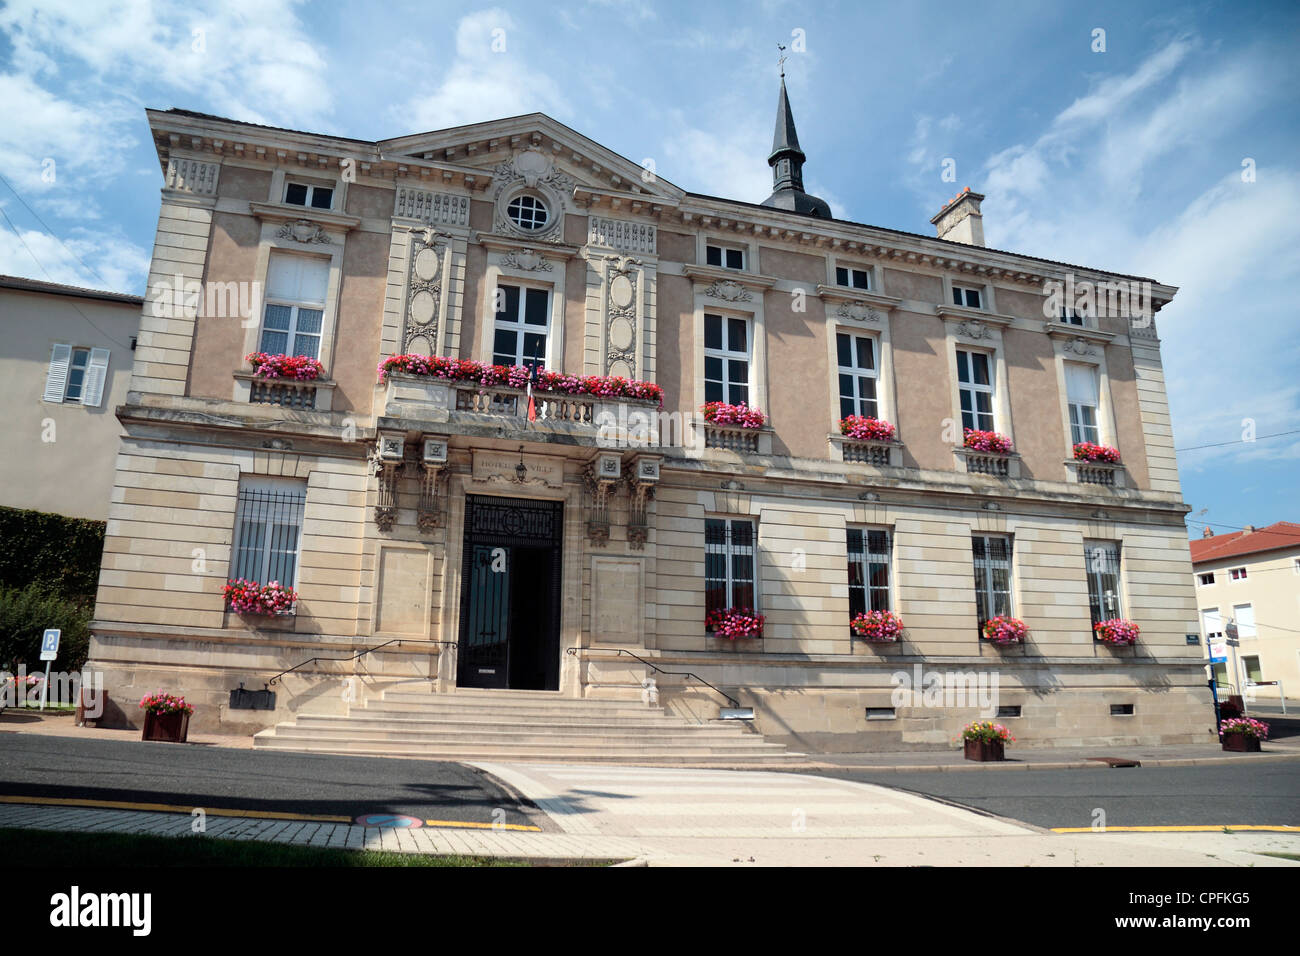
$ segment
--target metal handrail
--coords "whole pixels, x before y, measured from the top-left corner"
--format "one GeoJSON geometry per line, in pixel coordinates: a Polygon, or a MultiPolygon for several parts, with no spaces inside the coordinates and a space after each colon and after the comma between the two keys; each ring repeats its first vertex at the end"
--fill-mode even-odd
{"type": "Polygon", "coordinates": [[[266,687],[274,684],[287,674],[316,661],[339,661],[344,662],[356,660],[367,654],[393,644],[407,643],[412,644],[424,644],[457,646],[457,642],[443,641],[423,641],[394,639],[377,646],[365,649],[350,657],[343,658],[313,657],[277,674],[268,681],[266,687]]]}
{"type": "Polygon", "coordinates": [[[566,649],[566,655],[577,657],[581,651],[597,650],[610,652],[616,655],[627,655],[646,665],[658,673],[673,676],[683,676],[695,679],[716,692],[727,700],[733,708],[739,709],[740,705],[738,701],[715,686],[692,672],[674,671],[668,671],[630,651],[620,648],[589,648],[574,646],[566,649]]]}

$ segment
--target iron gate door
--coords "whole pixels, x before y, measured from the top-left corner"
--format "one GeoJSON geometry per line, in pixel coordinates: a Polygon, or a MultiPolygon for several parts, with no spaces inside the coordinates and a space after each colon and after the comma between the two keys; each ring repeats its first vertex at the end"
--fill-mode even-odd
{"type": "Polygon", "coordinates": [[[561,502],[469,495],[466,502],[457,684],[466,687],[559,690],[559,636],[562,559],[563,506],[561,502]]]}

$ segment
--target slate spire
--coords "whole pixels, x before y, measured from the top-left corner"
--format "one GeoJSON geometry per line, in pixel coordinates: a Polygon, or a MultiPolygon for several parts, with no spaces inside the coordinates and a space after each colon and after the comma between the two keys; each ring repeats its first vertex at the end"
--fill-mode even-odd
{"type": "Polygon", "coordinates": [[[773,170],[773,192],[761,205],[799,212],[823,218],[833,218],[828,204],[819,198],[805,194],[801,169],[807,157],[800,147],[784,78],[782,73],[772,151],[767,161],[773,170]]]}

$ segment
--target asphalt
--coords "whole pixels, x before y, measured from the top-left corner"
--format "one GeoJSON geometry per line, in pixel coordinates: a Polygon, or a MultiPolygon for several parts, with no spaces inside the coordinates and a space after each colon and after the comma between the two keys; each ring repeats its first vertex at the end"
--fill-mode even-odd
{"type": "Polygon", "coordinates": [[[53,798],[218,809],[355,818],[368,814],[405,814],[425,820],[548,827],[547,820],[482,770],[452,762],[299,754],[42,734],[0,733],[0,796],[53,798]]]}

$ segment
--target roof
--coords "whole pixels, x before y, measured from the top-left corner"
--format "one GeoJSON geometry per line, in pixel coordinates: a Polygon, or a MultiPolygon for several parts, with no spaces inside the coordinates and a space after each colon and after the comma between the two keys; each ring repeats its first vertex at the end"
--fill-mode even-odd
{"type": "Polygon", "coordinates": [[[69,296],[115,302],[139,306],[143,304],[145,298],[141,296],[60,284],[22,277],[0,275],[0,287],[23,291],[69,296]]]}
{"type": "Polygon", "coordinates": [[[1189,541],[1193,565],[1278,549],[1300,549],[1300,524],[1282,521],[1250,532],[1242,531],[1225,534],[1216,534],[1209,538],[1193,539],[1189,541]]]}
{"type": "MultiPolygon", "coordinates": [[[[1162,284],[1153,278],[1117,272],[1113,270],[1049,259],[1009,250],[1002,250],[944,239],[935,236],[834,217],[815,217],[805,213],[778,209],[777,212],[788,212],[806,220],[837,223],[852,227],[870,229],[897,236],[945,245],[968,252],[974,249],[1064,268],[1070,270],[1099,273],[1123,279],[1162,284]]],[[[324,134],[254,123],[176,107],[172,107],[160,113],[205,120],[209,120],[256,129],[329,139],[345,143],[362,144],[375,148],[409,138],[401,137],[375,141],[324,134]]],[[[758,203],[683,190],[683,194],[688,197],[769,212],[773,211],[773,207],[758,203]]],[[[535,112],[504,118],[500,122],[541,117],[604,150],[619,155],[581,133],[543,113],[535,112]]],[[[429,135],[433,133],[453,133],[485,124],[472,123],[415,135],[429,135]]],[[[785,109],[789,109],[787,96],[783,96],[785,109]]],[[[783,105],[779,99],[778,110],[783,105]]]]}

